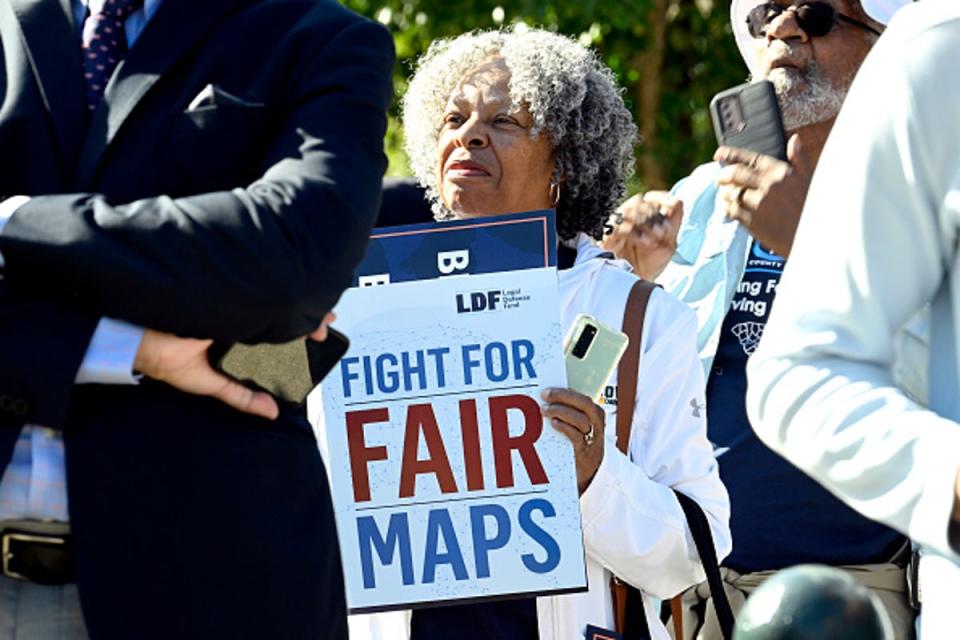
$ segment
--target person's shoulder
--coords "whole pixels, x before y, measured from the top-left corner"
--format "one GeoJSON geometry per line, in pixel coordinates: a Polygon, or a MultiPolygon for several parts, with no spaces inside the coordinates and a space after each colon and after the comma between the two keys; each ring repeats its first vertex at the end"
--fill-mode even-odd
{"type": "Polygon", "coordinates": [[[957,63],[960,58],[960,4],[952,0],[927,0],[904,8],[895,16],[884,38],[889,35],[891,41],[887,49],[889,54],[901,60],[906,74],[912,81],[927,90],[936,92],[943,88],[956,90],[956,83],[949,82],[942,86],[944,80],[955,76],[957,63]]]}
{"type": "MultiPolygon", "coordinates": [[[[845,126],[861,125],[872,132],[877,125],[870,120],[870,116],[880,120],[880,126],[908,127],[915,138],[924,140],[922,146],[939,149],[946,159],[953,158],[955,130],[954,124],[957,100],[960,95],[960,84],[950,81],[956,74],[957,62],[960,58],[960,4],[952,0],[925,0],[900,9],[869,54],[854,82],[848,102],[857,106],[849,108],[845,126]],[[872,110],[880,103],[885,107],[874,114],[872,110]]],[[[943,165],[938,161],[930,165],[939,167],[943,165]]]]}
{"type": "Polygon", "coordinates": [[[322,14],[340,18],[349,21],[370,21],[336,0],[261,0],[256,6],[269,7],[276,10],[280,9],[294,13],[307,13],[322,14]]]}
{"type": "Polygon", "coordinates": [[[947,31],[960,30],[960,4],[952,0],[924,0],[924,2],[916,3],[907,6],[898,11],[885,31],[883,38],[890,44],[900,43],[905,44],[910,42],[916,38],[932,31],[947,31]]]}
{"type": "MultiPolygon", "coordinates": [[[[645,352],[649,351],[655,344],[687,339],[694,340],[697,323],[694,311],[686,304],[659,286],[655,286],[651,292],[647,305],[644,317],[645,352]],[[672,336],[684,336],[679,338],[672,336]]],[[[605,298],[615,289],[622,295],[627,296],[634,285],[638,282],[639,278],[631,272],[618,267],[615,263],[607,263],[593,278],[594,286],[598,287],[599,298],[605,298]]]]}
{"type": "Polygon", "coordinates": [[[696,326],[696,317],[694,311],[685,303],[661,287],[657,287],[651,294],[647,316],[657,324],[665,328],[688,324],[692,326],[696,326]]]}
{"type": "Polygon", "coordinates": [[[335,0],[262,0],[256,6],[263,9],[268,9],[276,14],[282,14],[293,17],[299,28],[316,36],[318,31],[334,34],[348,30],[353,31],[359,29],[365,37],[389,36],[389,31],[380,23],[357,13],[335,0]]]}
{"type": "Polygon", "coordinates": [[[696,350],[696,337],[697,321],[695,313],[690,307],[662,288],[658,287],[651,294],[645,318],[645,341],[644,352],[648,353],[654,350],[673,350],[680,346],[696,350]]]}
{"type": "Polygon", "coordinates": [[[960,48],[960,4],[952,0],[925,0],[902,8],[895,15],[868,57],[878,76],[894,81],[898,77],[910,85],[927,85],[928,89],[935,91],[941,87],[949,89],[953,83],[943,84],[944,78],[954,75],[960,48]]]}

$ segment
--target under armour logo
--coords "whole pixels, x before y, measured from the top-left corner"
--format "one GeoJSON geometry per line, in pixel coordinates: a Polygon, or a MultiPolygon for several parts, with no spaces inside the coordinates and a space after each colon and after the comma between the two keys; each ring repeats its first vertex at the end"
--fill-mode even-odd
{"type": "Polygon", "coordinates": [[[693,417],[697,418],[701,418],[701,409],[705,409],[705,404],[701,404],[697,402],[696,398],[692,398],[690,401],[690,405],[692,409],[692,413],[693,417]]]}

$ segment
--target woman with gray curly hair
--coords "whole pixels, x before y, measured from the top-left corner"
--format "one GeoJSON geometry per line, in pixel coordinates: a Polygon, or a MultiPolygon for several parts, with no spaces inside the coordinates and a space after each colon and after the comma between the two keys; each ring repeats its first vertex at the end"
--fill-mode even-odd
{"type": "MultiPolygon", "coordinates": [[[[454,129],[447,120],[448,103],[467,76],[500,66],[509,74],[506,118],[525,117],[522,131],[550,157],[549,172],[541,167],[526,167],[524,172],[503,172],[519,193],[495,194],[482,209],[464,215],[479,215],[521,210],[554,204],[557,209],[558,235],[566,241],[583,232],[599,240],[608,217],[625,195],[625,183],[633,171],[633,147],[636,141],[636,128],[616,86],[612,72],[590,50],[565,37],[541,30],[524,31],[497,31],[468,34],[455,39],[434,42],[422,59],[403,99],[403,120],[407,152],[413,171],[427,191],[438,220],[456,218],[458,202],[448,202],[441,190],[445,187],[439,179],[444,167],[438,166],[438,146],[454,129]],[[540,190],[523,181],[530,173],[539,173],[540,190]]],[[[513,123],[502,123],[497,130],[518,133],[513,123]]]]}
{"type": "MultiPolygon", "coordinates": [[[[413,169],[428,194],[438,219],[475,217],[555,207],[558,215],[561,321],[568,328],[579,313],[588,313],[609,327],[622,327],[627,298],[637,281],[627,265],[597,246],[604,224],[625,192],[637,132],[610,70],[588,49],[569,38],[541,30],[475,32],[433,44],[420,61],[403,102],[406,145],[413,169]]],[[[610,583],[613,575],[639,589],[653,639],[668,637],[650,599],[669,598],[704,578],[674,487],[696,500],[707,515],[720,558],[730,550],[729,505],[705,431],[702,371],[695,344],[696,319],[690,310],[661,290],[651,292],[641,334],[629,336],[642,345],[627,456],[616,445],[616,371],[602,407],[571,389],[545,389],[542,412],[572,443],[576,461],[589,588],[583,593],[418,610],[403,620],[383,618],[384,614],[356,617],[350,622],[354,637],[543,639],[564,638],[584,640],[588,625],[613,630],[615,625],[610,583]]]]}

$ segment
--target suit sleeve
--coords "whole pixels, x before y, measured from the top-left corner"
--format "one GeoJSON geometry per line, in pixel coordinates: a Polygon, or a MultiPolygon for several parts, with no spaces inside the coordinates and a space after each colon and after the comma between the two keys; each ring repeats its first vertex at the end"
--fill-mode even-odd
{"type": "Polygon", "coordinates": [[[645,333],[652,324],[666,327],[641,357],[629,458],[619,451],[612,440],[605,438],[604,457],[590,486],[580,498],[586,552],[620,578],[654,597],[668,598],[705,578],[686,519],[673,490],[680,491],[696,500],[707,516],[719,560],[730,552],[729,497],[720,480],[717,464],[706,436],[703,375],[695,347],[695,315],[661,291],[655,292],[647,315],[645,333]],[[656,307],[673,310],[658,323],[654,318],[656,307]]]}
{"type": "Polygon", "coordinates": [[[0,359],[0,427],[21,428],[26,422],[59,428],[63,423],[75,378],[98,322],[98,317],[61,302],[34,296],[26,292],[17,290],[7,281],[0,279],[0,343],[3,347],[3,355],[0,359]]]}
{"type": "Polygon", "coordinates": [[[286,98],[280,126],[266,157],[268,167],[260,179],[242,188],[174,199],[162,196],[116,205],[97,194],[72,194],[35,197],[15,213],[0,236],[7,277],[28,289],[67,300],[94,313],[177,334],[228,341],[281,342],[312,332],[349,284],[376,216],[385,158],[382,149],[394,56],[390,35],[379,25],[359,20],[341,30],[305,62],[292,62],[291,73],[298,77],[295,92],[286,98]]]}

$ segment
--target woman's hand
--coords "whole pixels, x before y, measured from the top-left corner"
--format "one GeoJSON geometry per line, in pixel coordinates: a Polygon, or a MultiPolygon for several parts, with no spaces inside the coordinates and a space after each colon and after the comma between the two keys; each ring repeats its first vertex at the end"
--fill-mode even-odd
{"type": "Polygon", "coordinates": [[[593,478],[603,458],[604,446],[604,427],[605,415],[603,410],[588,397],[571,389],[547,388],[541,393],[545,403],[542,407],[542,414],[551,420],[552,426],[569,438],[573,445],[576,458],[576,471],[579,490],[581,494],[586,490],[593,478]]]}

